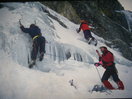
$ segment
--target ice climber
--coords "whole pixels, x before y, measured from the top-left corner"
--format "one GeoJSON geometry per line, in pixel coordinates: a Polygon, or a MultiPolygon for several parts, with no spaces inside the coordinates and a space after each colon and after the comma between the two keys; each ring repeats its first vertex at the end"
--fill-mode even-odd
{"type": "Polygon", "coordinates": [[[28,33],[31,37],[33,41],[33,43],[32,48],[33,46],[31,53],[31,62],[29,64],[29,68],[30,68],[34,67],[32,66],[36,64],[36,60],[38,52],[40,52],[39,60],[42,61],[43,59],[43,58],[45,51],[45,39],[42,35],[40,28],[34,24],[31,24],[29,28],[25,28],[21,23],[19,20],[20,26],[20,28],[24,33],[28,33]]]}
{"type": "Polygon", "coordinates": [[[89,42],[87,43],[90,44],[92,40],[93,41],[95,42],[95,47],[97,45],[97,41],[92,35],[90,30],[91,28],[89,26],[87,21],[85,20],[80,20],[80,24],[81,22],[79,29],[77,31],[78,34],[82,29],[83,31],[85,39],[89,42]]]}
{"type": "Polygon", "coordinates": [[[120,90],[124,90],[124,86],[123,82],[119,79],[118,74],[118,72],[115,66],[114,59],[114,58],[113,54],[109,51],[107,49],[105,46],[101,46],[100,49],[103,54],[101,56],[100,54],[97,49],[96,51],[99,57],[99,62],[94,64],[96,65],[94,66],[98,66],[101,65],[106,69],[101,80],[105,87],[111,90],[115,89],[108,80],[110,77],[111,75],[114,81],[118,85],[118,89],[120,90]]]}

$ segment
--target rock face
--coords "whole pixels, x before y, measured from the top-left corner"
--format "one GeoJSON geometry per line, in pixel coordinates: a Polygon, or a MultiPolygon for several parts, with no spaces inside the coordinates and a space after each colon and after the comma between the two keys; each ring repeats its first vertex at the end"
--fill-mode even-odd
{"type": "Polygon", "coordinates": [[[128,28],[126,20],[124,16],[125,15],[117,11],[125,10],[124,9],[121,5],[117,0],[97,0],[98,2],[98,7],[100,8],[100,12],[101,11],[108,17],[112,20],[125,27],[126,28],[128,28]]]}
{"type": "Polygon", "coordinates": [[[129,31],[132,32],[132,11],[128,11],[124,10],[119,13],[123,13],[125,16],[127,20],[128,28],[129,31]]]}
{"type": "Polygon", "coordinates": [[[69,19],[71,21],[75,23],[78,23],[80,19],[75,10],[72,6],[71,3],[70,3],[67,1],[45,1],[41,3],[43,3],[43,4],[49,7],[55,11],[69,19]]]}
{"type": "Polygon", "coordinates": [[[131,50],[132,35],[131,31],[129,31],[128,21],[126,18],[124,13],[121,13],[122,9],[123,11],[124,9],[118,1],[119,0],[89,0],[87,1],[50,1],[41,2],[45,5],[49,7],[62,15],[66,17],[70,20],[75,23],[79,23],[80,18],[81,19],[84,19],[88,21],[88,23],[95,27],[92,31],[97,35],[104,38],[104,39],[109,41],[112,43],[105,43],[109,46],[117,49],[121,52],[123,56],[130,60],[132,60],[132,48],[131,50]]]}

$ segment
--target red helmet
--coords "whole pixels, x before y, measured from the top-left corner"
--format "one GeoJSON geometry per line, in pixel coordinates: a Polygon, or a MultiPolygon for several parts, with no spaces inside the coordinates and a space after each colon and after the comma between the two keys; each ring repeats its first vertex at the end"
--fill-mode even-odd
{"type": "Polygon", "coordinates": [[[80,20],[80,23],[87,23],[87,21],[85,20],[80,20]]]}

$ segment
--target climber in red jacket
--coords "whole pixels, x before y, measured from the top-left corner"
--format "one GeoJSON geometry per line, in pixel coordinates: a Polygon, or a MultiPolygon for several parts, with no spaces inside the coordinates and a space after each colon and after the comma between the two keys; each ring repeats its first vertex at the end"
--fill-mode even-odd
{"type": "Polygon", "coordinates": [[[88,44],[92,43],[91,42],[91,41],[95,41],[95,47],[97,45],[97,41],[92,35],[90,30],[91,28],[89,26],[87,21],[86,20],[82,20],[80,21],[81,23],[79,29],[78,31],[77,29],[77,33],[78,33],[82,30],[83,30],[84,36],[87,41],[88,39],[88,44]]]}
{"type": "Polygon", "coordinates": [[[101,56],[100,54],[97,49],[96,51],[99,57],[99,63],[95,63],[95,67],[96,66],[102,65],[106,70],[103,75],[102,79],[101,80],[105,87],[112,90],[113,89],[115,89],[108,80],[110,77],[111,75],[113,79],[117,84],[118,85],[118,89],[123,90],[124,90],[124,84],[123,83],[119,78],[117,72],[118,74],[116,67],[115,68],[114,58],[113,54],[109,51],[108,51],[106,47],[102,46],[101,48],[100,46],[100,49],[103,54],[101,56]]]}

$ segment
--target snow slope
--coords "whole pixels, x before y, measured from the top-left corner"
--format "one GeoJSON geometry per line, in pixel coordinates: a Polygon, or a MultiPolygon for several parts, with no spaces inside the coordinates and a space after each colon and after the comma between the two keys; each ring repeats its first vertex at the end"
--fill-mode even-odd
{"type": "MultiPolygon", "coordinates": [[[[96,98],[117,98],[115,97],[122,98],[120,97],[128,98],[132,97],[131,93],[132,89],[131,85],[132,81],[130,75],[132,75],[132,62],[122,57],[121,53],[109,48],[108,49],[114,53],[116,66],[119,71],[119,76],[125,85],[125,91],[112,91],[111,96],[105,93],[93,92],[92,94],[87,91],[92,88],[96,84],[101,84],[100,79],[97,72],[95,67],[94,67],[93,63],[98,61],[98,57],[95,51],[97,48],[98,50],[100,46],[104,45],[105,40],[93,34],[99,42],[97,47],[92,45],[88,45],[83,37],[83,33],[77,34],[76,29],[80,26],[71,22],[67,19],[48,8],[37,2],[32,2],[34,3],[28,2],[30,3],[2,3],[5,7],[0,10],[0,44],[0,99],[44,99],[42,98],[49,99],[73,99],[96,98]],[[18,21],[21,19],[22,23],[25,27],[29,27],[33,23],[36,21],[36,23],[41,29],[43,35],[46,39],[48,43],[46,43],[46,53],[42,62],[37,62],[37,66],[32,69],[28,69],[28,58],[30,55],[32,41],[28,34],[25,34],[20,30],[18,21]],[[74,84],[77,88],[71,86],[69,82],[72,79],[74,84]]],[[[103,74],[104,70],[102,67],[97,67],[101,75],[103,74]]],[[[115,87],[117,87],[115,83],[112,82],[115,87]]]]}

